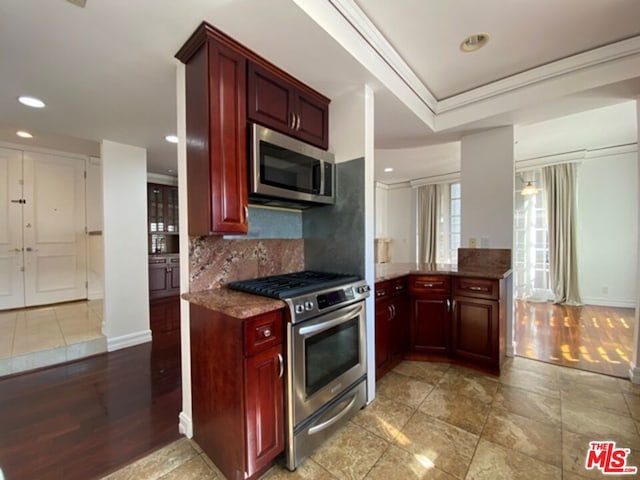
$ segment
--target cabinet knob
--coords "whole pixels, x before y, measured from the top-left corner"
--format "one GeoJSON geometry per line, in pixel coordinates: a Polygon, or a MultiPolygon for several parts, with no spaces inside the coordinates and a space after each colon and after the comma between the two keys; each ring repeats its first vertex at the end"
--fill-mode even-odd
{"type": "Polygon", "coordinates": [[[266,338],[270,337],[272,333],[270,329],[265,329],[263,332],[263,336],[266,338]]]}

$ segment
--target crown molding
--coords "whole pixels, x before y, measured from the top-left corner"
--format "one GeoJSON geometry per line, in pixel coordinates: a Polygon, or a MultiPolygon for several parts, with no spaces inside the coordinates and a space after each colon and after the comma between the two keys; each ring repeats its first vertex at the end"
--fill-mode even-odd
{"type": "Polygon", "coordinates": [[[435,122],[435,113],[436,99],[395,51],[379,31],[352,0],[330,0],[326,1],[310,0],[292,0],[295,4],[311,18],[380,82],[385,87],[391,92],[428,126],[433,129],[435,122]]]}
{"type": "Polygon", "coordinates": [[[435,132],[457,127],[484,118],[511,110],[516,106],[523,107],[538,101],[598,87],[613,82],[635,77],[640,67],[640,35],[561,59],[490,83],[453,96],[438,100],[353,0],[329,0],[325,2],[314,0],[292,0],[303,10],[427,125],[435,132]]]}
{"type": "Polygon", "coordinates": [[[431,176],[427,177],[423,177],[418,179],[412,180],[409,183],[412,188],[416,188],[420,186],[427,185],[447,183],[454,183],[460,181],[460,172],[453,172],[451,173],[431,176]]]}
{"type": "Polygon", "coordinates": [[[561,59],[505,78],[442,100],[437,102],[436,113],[442,113],[474,103],[504,94],[527,86],[603,64],[625,59],[629,57],[640,56],[640,35],[631,38],[561,59]]]}
{"type": "Polygon", "coordinates": [[[573,163],[611,156],[635,153],[638,149],[638,143],[631,143],[629,144],[617,145],[591,149],[583,149],[569,152],[565,152],[518,160],[515,161],[516,172],[521,172],[536,169],[545,166],[566,163],[573,163]]]}

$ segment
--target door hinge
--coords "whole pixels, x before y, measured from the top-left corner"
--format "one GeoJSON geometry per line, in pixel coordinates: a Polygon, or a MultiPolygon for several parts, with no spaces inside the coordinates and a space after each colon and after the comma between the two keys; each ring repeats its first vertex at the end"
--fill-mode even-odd
{"type": "Polygon", "coordinates": [[[24,199],[13,199],[12,198],[11,203],[26,204],[26,200],[24,199]]]}
{"type": "Polygon", "coordinates": [[[88,288],[88,281],[85,281],[85,288],[88,288]]]}
{"type": "Polygon", "coordinates": [[[20,267],[20,271],[23,272],[25,271],[25,268],[24,267],[20,267]]]}
{"type": "Polygon", "coordinates": [[[85,169],[84,173],[84,177],[86,180],[87,176],[87,172],[85,169]]]}

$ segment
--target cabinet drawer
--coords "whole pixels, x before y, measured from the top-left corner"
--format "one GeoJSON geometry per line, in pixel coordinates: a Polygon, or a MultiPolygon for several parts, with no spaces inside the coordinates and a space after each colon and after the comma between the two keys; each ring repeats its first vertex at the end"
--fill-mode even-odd
{"type": "Polygon", "coordinates": [[[499,280],[490,279],[463,277],[456,277],[454,280],[454,296],[467,296],[480,298],[495,299],[499,298],[499,280]]]}
{"type": "Polygon", "coordinates": [[[409,286],[410,292],[414,294],[428,294],[432,293],[443,294],[441,293],[447,294],[451,292],[450,276],[436,275],[415,275],[410,277],[409,286]]]}
{"type": "Polygon", "coordinates": [[[167,263],[167,259],[166,258],[158,257],[149,257],[149,264],[152,265],[162,265],[167,263]]]}
{"type": "Polygon", "coordinates": [[[408,289],[408,281],[407,277],[395,278],[397,279],[390,280],[390,287],[392,295],[400,295],[406,293],[408,289]]]}
{"type": "Polygon", "coordinates": [[[282,343],[283,335],[283,321],[281,311],[275,311],[249,319],[244,323],[245,333],[245,355],[250,356],[282,343]]]}
{"type": "Polygon", "coordinates": [[[375,284],[375,301],[377,302],[382,301],[386,299],[390,296],[392,290],[390,281],[383,281],[375,284]]]}

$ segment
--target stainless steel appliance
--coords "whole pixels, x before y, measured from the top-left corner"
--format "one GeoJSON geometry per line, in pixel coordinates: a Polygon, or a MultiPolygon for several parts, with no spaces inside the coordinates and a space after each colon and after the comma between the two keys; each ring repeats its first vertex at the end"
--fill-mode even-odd
{"type": "Polygon", "coordinates": [[[286,328],[286,449],[286,466],[293,471],[314,449],[366,404],[366,331],[365,298],[369,296],[370,287],[356,276],[318,272],[298,272],[292,274],[267,277],[260,279],[230,283],[231,288],[281,299],[287,303],[289,313],[286,328]]]}
{"type": "Polygon", "coordinates": [[[335,179],[333,154],[256,124],[251,124],[251,140],[250,185],[249,195],[252,202],[273,205],[286,205],[302,206],[306,203],[311,204],[335,204],[335,179]]]}

